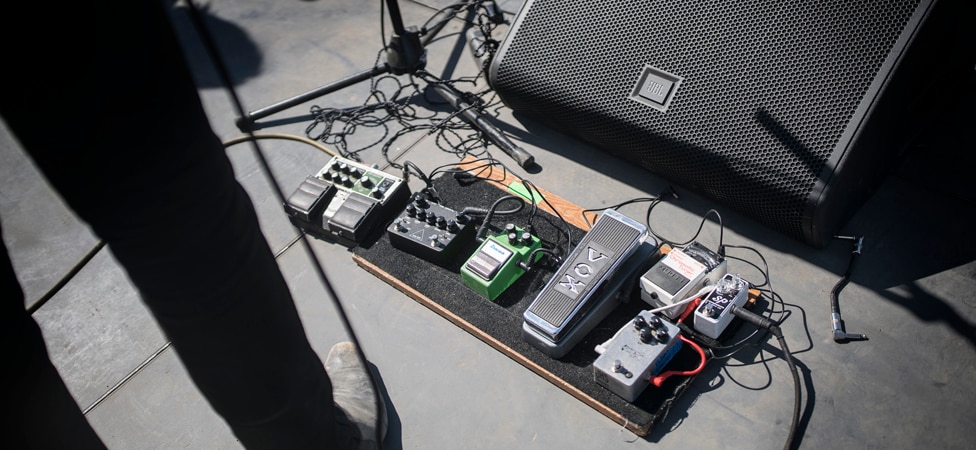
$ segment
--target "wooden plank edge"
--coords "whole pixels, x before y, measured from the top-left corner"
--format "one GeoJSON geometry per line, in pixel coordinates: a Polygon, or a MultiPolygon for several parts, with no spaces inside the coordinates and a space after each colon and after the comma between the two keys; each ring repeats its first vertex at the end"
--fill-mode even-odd
{"type": "Polygon", "coordinates": [[[365,259],[357,255],[353,255],[353,260],[362,268],[426,307],[532,371],[548,381],[635,434],[642,437],[646,436],[656,419],[645,425],[633,423],[615,411],[522,355],[432,300],[365,259]]]}
{"type": "MultiPolygon", "coordinates": [[[[538,204],[539,208],[557,217],[561,217],[567,222],[584,231],[588,230],[598,217],[597,213],[588,211],[584,213],[583,208],[533,184],[535,188],[543,198],[559,210],[555,211],[544,202],[538,204]]],[[[522,182],[506,169],[504,177],[489,177],[483,179],[504,191],[511,191],[509,185],[515,182],[522,182]]],[[[484,162],[471,157],[467,156],[456,166],[462,170],[469,170],[480,169],[481,171],[494,170],[487,167],[481,168],[484,162]]]]}

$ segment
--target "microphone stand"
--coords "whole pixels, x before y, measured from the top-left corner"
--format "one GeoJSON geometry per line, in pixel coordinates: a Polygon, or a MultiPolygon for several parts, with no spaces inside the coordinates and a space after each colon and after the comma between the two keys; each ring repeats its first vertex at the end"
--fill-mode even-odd
{"type": "MultiPolygon", "coordinates": [[[[236,119],[235,123],[242,132],[251,132],[255,130],[257,121],[292,107],[384,74],[419,74],[426,66],[426,47],[446,25],[446,20],[440,21],[429,30],[422,31],[415,26],[405,27],[397,0],[386,0],[393,28],[393,34],[388,45],[386,62],[364,71],[346,77],[312,90],[249,112],[236,119]]],[[[526,151],[512,142],[496,127],[489,121],[487,116],[472,109],[470,105],[463,102],[457,92],[443,85],[433,84],[434,90],[459,111],[464,119],[479,130],[492,142],[517,161],[520,166],[527,169],[534,165],[534,158],[526,151]]],[[[501,10],[491,2],[492,20],[501,20],[501,10]]],[[[453,16],[468,4],[460,3],[449,8],[453,16]]]]}
{"type": "MultiPolygon", "coordinates": [[[[259,109],[247,112],[244,116],[238,118],[235,123],[242,132],[254,131],[257,121],[284,110],[308,101],[337,91],[374,77],[388,73],[398,75],[417,72],[426,66],[426,45],[433,40],[445,25],[447,21],[442,21],[424,34],[415,26],[405,27],[402,18],[397,0],[386,0],[394,32],[389,43],[386,62],[359,73],[351,75],[320,87],[259,109]]],[[[452,8],[455,13],[465,5],[459,4],[452,8]]]]}

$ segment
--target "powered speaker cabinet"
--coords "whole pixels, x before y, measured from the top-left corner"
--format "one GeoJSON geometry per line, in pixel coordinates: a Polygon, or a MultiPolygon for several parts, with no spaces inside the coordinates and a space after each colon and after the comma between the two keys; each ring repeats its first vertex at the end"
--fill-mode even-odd
{"type": "Polygon", "coordinates": [[[974,63],[973,12],[972,0],[946,1],[798,1],[694,2],[667,0],[613,1],[526,0],[490,64],[489,82],[513,113],[532,118],[637,164],[680,186],[706,195],[790,236],[822,248],[875,190],[889,169],[950,95],[952,87],[972,76],[974,63]]]}

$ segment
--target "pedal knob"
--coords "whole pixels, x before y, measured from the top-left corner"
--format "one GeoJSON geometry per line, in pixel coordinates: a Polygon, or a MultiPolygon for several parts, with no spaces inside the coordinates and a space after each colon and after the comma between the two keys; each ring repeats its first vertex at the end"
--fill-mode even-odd
{"type": "Polygon", "coordinates": [[[341,184],[347,187],[349,187],[353,185],[353,181],[350,177],[346,175],[342,175],[340,179],[341,184]]]}
{"type": "Polygon", "coordinates": [[[396,231],[403,232],[407,230],[407,229],[403,224],[403,220],[400,218],[398,218],[394,220],[393,225],[394,223],[394,228],[396,231]]]}
{"type": "Polygon", "coordinates": [[[412,204],[408,204],[405,209],[406,214],[411,217],[412,217],[416,216],[417,212],[417,208],[412,204]]]}
{"type": "Polygon", "coordinates": [[[507,234],[508,241],[510,245],[514,246],[518,245],[518,236],[516,232],[512,232],[507,234]]]}
{"type": "Polygon", "coordinates": [[[531,245],[533,241],[531,233],[527,232],[523,232],[521,236],[521,243],[524,245],[529,246],[531,245]]]}
{"type": "Polygon", "coordinates": [[[651,342],[655,339],[655,330],[649,327],[644,327],[639,329],[639,338],[641,342],[647,344],[651,342]]]}
{"type": "Polygon", "coordinates": [[[431,225],[435,225],[437,221],[437,217],[435,213],[433,211],[429,211],[427,215],[427,223],[431,225]]]}
{"type": "Polygon", "coordinates": [[[513,223],[509,223],[507,224],[506,224],[504,229],[506,234],[516,233],[516,227],[513,223]]]}
{"type": "Polygon", "coordinates": [[[655,337],[656,337],[658,341],[662,343],[666,343],[669,339],[669,335],[666,329],[664,328],[658,328],[653,331],[655,337]]]}
{"type": "Polygon", "coordinates": [[[636,330],[640,330],[647,327],[649,325],[648,324],[643,317],[638,315],[633,321],[633,324],[636,330]]]}
{"type": "Polygon", "coordinates": [[[461,230],[457,223],[453,220],[448,220],[447,223],[447,230],[452,233],[456,233],[461,230]]]}
{"type": "Polygon", "coordinates": [[[378,188],[373,188],[371,191],[371,196],[378,199],[382,198],[384,194],[383,190],[377,187],[378,188]]]}
{"type": "Polygon", "coordinates": [[[422,208],[426,208],[430,204],[428,202],[421,193],[417,193],[414,198],[414,202],[418,207],[422,208]]]}
{"type": "Polygon", "coordinates": [[[373,184],[372,180],[368,177],[368,176],[365,175],[361,176],[359,180],[361,185],[364,187],[368,188],[372,186],[373,184]]]}
{"type": "Polygon", "coordinates": [[[442,216],[437,216],[435,220],[436,222],[436,226],[441,229],[446,229],[447,227],[447,223],[446,219],[442,216]]]}
{"type": "Polygon", "coordinates": [[[322,174],[322,178],[327,181],[331,181],[334,177],[334,174],[330,171],[324,171],[322,174]]]}
{"type": "Polygon", "coordinates": [[[652,316],[649,322],[650,327],[654,329],[660,328],[664,326],[659,316],[652,316]]]}
{"type": "Polygon", "coordinates": [[[455,219],[456,223],[460,224],[464,224],[468,222],[469,221],[469,217],[465,214],[462,212],[458,212],[456,215],[455,219]]]}

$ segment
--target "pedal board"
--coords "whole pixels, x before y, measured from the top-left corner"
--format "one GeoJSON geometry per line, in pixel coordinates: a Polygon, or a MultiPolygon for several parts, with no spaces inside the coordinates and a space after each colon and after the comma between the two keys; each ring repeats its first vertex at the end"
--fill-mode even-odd
{"type": "Polygon", "coordinates": [[[621,328],[606,346],[605,350],[593,363],[594,381],[629,402],[633,402],[650,383],[650,378],[659,374],[682,346],[678,327],[668,321],[647,311],[642,311],[632,321],[621,328]]]}
{"type": "MultiPolygon", "coordinates": [[[[505,226],[504,233],[486,238],[474,253],[460,269],[463,283],[470,288],[490,300],[494,300],[526,272],[519,263],[528,263],[532,251],[541,247],[541,241],[530,233],[510,223],[505,226]]],[[[541,254],[537,254],[532,262],[541,258],[541,254]]]]}
{"type": "Polygon", "coordinates": [[[319,172],[306,178],[287,200],[284,206],[291,222],[311,235],[352,247],[361,244],[378,226],[402,211],[410,196],[409,188],[404,180],[375,168],[335,155],[319,172]]]}
{"type": "Polygon", "coordinates": [[[387,234],[393,247],[414,255],[437,265],[445,266],[454,261],[461,249],[473,242],[477,226],[472,218],[463,213],[429,201],[418,193],[387,228],[387,234]]]}
{"type": "MultiPolygon", "coordinates": [[[[620,301],[615,294],[630,274],[627,270],[620,270],[631,256],[638,256],[643,262],[659,249],[654,239],[648,236],[646,226],[612,209],[606,209],[523,314],[522,337],[528,342],[549,356],[556,358],[562,357],[618,305],[620,301]]],[[[641,266],[640,262],[626,265],[631,271],[641,266]]]]}

